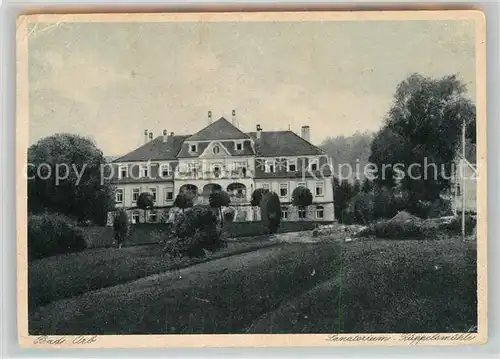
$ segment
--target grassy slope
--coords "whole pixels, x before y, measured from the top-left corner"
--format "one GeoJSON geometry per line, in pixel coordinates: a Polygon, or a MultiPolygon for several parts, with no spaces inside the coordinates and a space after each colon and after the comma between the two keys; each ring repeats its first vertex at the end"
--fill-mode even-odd
{"type": "Polygon", "coordinates": [[[257,318],[324,281],[338,274],[338,244],[289,244],[275,246],[244,254],[211,261],[183,269],[177,272],[168,272],[113,287],[87,293],[71,299],[57,301],[30,313],[30,333],[37,334],[174,333],[241,333],[257,318]]]}
{"type": "Polygon", "coordinates": [[[344,243],[342,276],[320,284],[315,288],[287,303],[274,312],[264,315],[249,328],[248,333],[335,333],[339,332],[348,333],[429,332],[464,332],[477,323],[476,276],[476,249],[475,242],[464,243],[458,240],[426,241],[378,241],[344,243]],[[339,305],[339,293],[342,293],[340,307],[339,305]]]}
{"type": "MultiPolygon", "coordinates": [[[[28,273],[29,299],[29,307],[33,308],[60,299],[72,297],[89,291],[120,284],[172,269],[198,263],[204,259],[194,259],[184,258],[173,262],[161,256],[163,247],[156,245],[125,247],[121,249],[111,248],[99,248],[91,249],[81,252],[40,259],[29,264],[28,273]]],[[[210,255],[208,259],[223,257],[235,253],[253,250],[275,244],[266,238],[262,238],[250,241],[244,240],[237,242],[229,242],[228,247],[210,255]]]]}

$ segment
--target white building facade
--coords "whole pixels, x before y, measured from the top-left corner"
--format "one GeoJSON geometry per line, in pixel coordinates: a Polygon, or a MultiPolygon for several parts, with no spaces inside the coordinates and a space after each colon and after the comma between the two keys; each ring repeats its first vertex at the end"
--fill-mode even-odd
{"type": "Polygon", "coordinates": [[[309,126],[303,126],[300,136],[291,131],[265,131],[257,124],[255,132],[245,133],[239,130],[235,124],[234,111],[232,123],[223,118],[211,123],[211,113],[209,112],[209,125],[193,135],[175,135],[164,130],[163,135],[155,138],[146,130],[144,136],[144,145],[112,162],[112,183],[116,186],[115,207],[126,209],[133,223],[142,222],[164,222],[174,206],[175,197],[181,192],[188,191],[193,194],[195,203],[208,204],[208,195],[215,190],[225,190],[231,198],[231,205],[236,211],[235,221],[249,221],[260,220],[259,210],[250,205],[253,190],[262,187],[278,194],[282,207],[282,221],[294,220],[334,221],[334,216],[331,157],[309,142],[309,126]],[[313,195],[313,204],[304,209],[292,206],[292,191],[298,187],[307,187],[313,195]],[[137,208],[137,199],[142,192],[152,193],[155,207],[145,212],[137,208]]]}

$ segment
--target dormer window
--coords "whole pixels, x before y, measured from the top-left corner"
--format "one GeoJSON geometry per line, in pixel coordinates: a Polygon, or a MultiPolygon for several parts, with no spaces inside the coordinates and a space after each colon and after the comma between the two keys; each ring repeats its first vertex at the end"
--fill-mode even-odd
{"type": "Polygon", "coordinates": [[[310,171],[317,171],[318,169],[318,159],[312,159],[309,164],[309,167],[310,171]]]}
{"type": "Polygon", "coordinates": [[[242,151],[243,149],[243,142],[235,142],[235,150],[238,151],[242,151]]]}
{"type": "Polygon", "coordinates": [[[125,164],[125,166],[120,166],[119,174],[119,178],[126,178],[128,174],[128,168],[125,164]]]}
{"type": "Polygon", "coordinates": [[[266,160],[265,163],[265,173],[274,173],[275,171],[275,160],[266,160]]]}
{"type": "Polygon", "coordinates": [[[195,144],[191,144],[190,147],[190,152],[192,153],[196,153],[197,151],[197,145],[195,144]]]}

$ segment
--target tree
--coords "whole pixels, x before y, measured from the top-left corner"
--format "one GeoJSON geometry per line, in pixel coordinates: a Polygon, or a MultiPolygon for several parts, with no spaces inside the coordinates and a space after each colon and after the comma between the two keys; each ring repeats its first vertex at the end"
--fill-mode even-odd
{"type": "Polygon", "coordinates": [[[222,207],[226,207],[229,206],[230,202],[230,198],[227,192],[223,191],[214,191],[210,193],[209,198],[209,203],[210,207],[217,209],[219,213],[221,222],[221,227],[223,227],[224,223],[224,221],[222,213],[222,207]]]}
{"type": "Polygon", "coordinates": [[[296,206],[301,209],[304,209],[309,206],[312,205],[313,197],[311,192],[308,188],[304,187],[296,187],[292,193],[292,205],[296,206]]]}
{"type": "Polygon", "coordinates": [[[352,197],[356,196],[357,194],[361,192],[361,184],[360,180],[356,179],[353,184],[352,187],[352,197]]]}
{"type": "Polygon", "coordinates": [[[370,193],[373,188],[373,183],[370,179],[366,178],[363,181],[361,188],[361,191],[365,193],[370,193]]]}
{"type": "Polygon", "coordinates": [[[467,136],[471,139],[475,139],[475,105],[465,96],[466,86],[453,75],[437,79],[422,76],[418,74],[412,74],[398,85],[395,93],[394,100],[383,127],[376,135],[372,143],[369,161],[378,168],[376,181],[380,186],[392,187],[399,185],[409,193],[409,206],[416,206],[419,201],[435,201],[444,190],[449,189],[454,160],[461,141],[460,137],[463,124],[465,123],[467,136]],[[398,171],[393,168],[396,164],[401,166],[398,171]]]}
{"type": "Polygon", "coordinates": [[[28,210],[32,213],[40,213],[45,211],[58,212],[81,221],[90,220],[99,224],[104,224],[107,212],[113,209],[114,203],[114,188],[106,178],[109,178],[110,166],[105,166],[106,162],[102,152],[91,139],[77,135],[62,133],[43,138],[28,148],[28,210]]]}
{"type": "Polygon", "coordinates": [[[174,207],[177,207],[181,209],[184,214],[185,209],[192,207],[193,207],[193,195],[187,192],[180,192],[176,197],[174,201],[174,207]]]}
{"type": "Polygon", "coordinates": [[[119,248],[121,248],[123,243],[129,235],[130,227],[129,219],[126,211],[120,208],[115,214],[113,222],[113,227],[115,239],[119,248]]]}
{"type": "Polygon", "coordinates": [[[279,197],[276,193],[272,192],[267,192],[264,196],[260,202],[261,213],[262,215],[262,219],[269,231],[269,233],[276,233],[279,229],[281,217],[281,205],[279,197]]]}
{"type": "Polygon", "coordinates": [[[368,158],[370,154],[370,147],[373,137],[373,133],[367,132],[357,132],[350,136],[327,137],[320,146],[323,150],[331,156],[334,164],[339,165],[337,174],[343,178],[356,174],[357,171],[361,179],[364,177],[364,167],[368,162],[368,158]],[[340,165],[348,165],[351,167],[344,166],[340,167],[340,165]]]}
{"type": "Polygon", "coordinates": [[[266,193],[269,193],[269,189],[259,188],[253,191],[251,201],[251,206],[255,206],[253,207],[259,206],[261,201],[263,197],[266,193]]]}
{"type": "Polygon", "coordinates": [[[334,177],[334,186],[333,190],[334,194],[334,208],[336,219],[342,223],[344,223],[344,216],[350,200],[353,196],[352,186],[347,180],[343,180],[340,182],[334,177]]]}
{"type": "Polygon", "coordinates": [[[142,210],[146,213],[147,210],[153,208],[154,204],[153,195],[149,192],[143,192],[138,196],[137,203],[137,207],[142,210]]]}

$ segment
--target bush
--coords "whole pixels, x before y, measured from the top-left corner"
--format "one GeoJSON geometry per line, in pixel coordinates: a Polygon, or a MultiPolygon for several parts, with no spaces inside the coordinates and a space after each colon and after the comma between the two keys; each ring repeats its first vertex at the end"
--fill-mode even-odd
{"type": "Polygon", "coordinates": [[[228,207],[223,210],[223,214],[224,222],[226,223],[230,223],[234,221],[236,215],[236,211],[235,208],[231,207],[228,207]]]}
{"type": "Polygon", "coordinates": [[[269,193],[269,190],[263,188],[259,188],[253,191],[251,201],[251,206],[259,206],[261,201],[265,194],[269,193]]]}
{"type": "Polygon", "coordinates": [[[273,192],[265,194],[260,203],[261,212],[262,220],[270,233],[276,233],[280,227],[281,213],[281,204],[278,195],[273,192]]]}
{"type": "Polygon", "coordinates": [[[59,214],[55,214],[44,213],[46,214],[29,215],[28,220],[28,260],[33,260],[45,257],[66,253],[82,251],[86,248],[85,238],[82,231],[66,216],[59,214]]]}
{"type": "MultiPolygon", "coordinates": [[[[441,225],[441,229],[445,231],[449,234],[456,235],[462,233],[462,219],[460,215],[455,217],[449,222],[441,225]]],[[[470,235],[473,233],[477,223],[476,218],[470,215],[465,215],[465,234],[470,235]]]]}
{"type": "Polygon", "coordinates": [[[214,251],[224,246],[224,244],[217,229],[217,219],[213,212],[209,207],[203,206],[194,206],[178,216],[177,217],[173,228],[175,239],[166,242],[165,252],[191,257],[200,257],[204,255],[204,250],[214,251]]]}
{"type": "Polygon", "coordinates": [[[402,222],[395,222],[384,220],[377,222],[374,226],[374,232],[375,236],[380,238],[395,239],[407,239],[424,236],[424,231],[422,226],[412,221],[402,222]]]}
{"type": "Polygon", "coordinates": [[[113,221],[114,238],[117,244],[120,249],[122,245],[125,240],[126,240],[130,233],[130,225],[128,216],[126,211],[120,208],[115,214],[113,221]]]}

